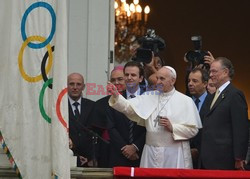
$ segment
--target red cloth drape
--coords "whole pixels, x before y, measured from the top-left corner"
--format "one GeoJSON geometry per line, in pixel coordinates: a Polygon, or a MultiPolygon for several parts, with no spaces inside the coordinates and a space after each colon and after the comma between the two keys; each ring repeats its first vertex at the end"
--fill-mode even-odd
{"type": "Polygon", "coordinates": [[[250,171],[243,171],[223,170],[200,170],[194,169],[196,170],[186,169],[169,169],[149,168],[143,168],[123,167],[114,167],[114,170],[113,168],[115,178],[128,178],[132,177],[137,178],[176,178],[195,179],[202,178],[206,179],[210,179],[214,178],[219,179],[237,179],[246,178],[250,179],[250,171]],[[133,176],[130,175],[135,175],[133,176]]]}

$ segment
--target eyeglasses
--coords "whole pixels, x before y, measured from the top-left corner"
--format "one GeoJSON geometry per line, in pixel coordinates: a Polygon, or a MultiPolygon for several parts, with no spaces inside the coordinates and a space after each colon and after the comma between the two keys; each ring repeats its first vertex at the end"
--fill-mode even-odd
{"type": "Polygon", "coordinates": [[[216,69],[209,70],[209,74],[217,74],[218,72],[223,70],[227,68],[222,68],[218,70],[214,70],[216,69]]]}
{"type": "Polygon", "coordinates": [[[110,82],[111,80],[111,83],[117,82],[120,82],[124,80],[124,78],[122,77],[118,78],[111,78],[110,82]]]}

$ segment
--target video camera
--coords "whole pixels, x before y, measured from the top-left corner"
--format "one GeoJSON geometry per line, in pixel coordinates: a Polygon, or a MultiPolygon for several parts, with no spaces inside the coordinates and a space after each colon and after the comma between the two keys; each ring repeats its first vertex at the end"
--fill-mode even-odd
{"type": "Polygon", "coordinates": [[[209,68],[209,65],[204,63],[204,56],[209,55],[207,51],[203,51],[201,50],[202,46],[202,37],[200,36],[192,36],[191,39],[193,42],[195,50],[188,51],[185,55],[186,60],[184,61],[189,62],[191,62],[193,67],[200,64],[204,64],[205,69],[206,68],[209,68]]]}
{"type": "Polygon", "coordinates": [[[137,49],[135,57],[134,57],[131,59],[138,62],[149,63],[150,63],[152,59],[152,53],[155,55],[159,53],[159,51],[164,49],[166,46],[165,41],[160,37],[155,34],[155,30],[153,29],[148,29],[146,35],[138,39],[138,43],[140,44],[140,47],[137,49]]]}

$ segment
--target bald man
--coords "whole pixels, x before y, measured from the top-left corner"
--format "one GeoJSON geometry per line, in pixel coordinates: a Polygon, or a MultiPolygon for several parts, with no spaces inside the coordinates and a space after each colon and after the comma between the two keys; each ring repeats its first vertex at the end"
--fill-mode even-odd
{"type": "Polygon", "coordinates": [[[192,168],[192,162],[189,143],[189,139],[193,137],[198,133],[198,129],[202,127],[198,111],[192,99],[189,97],[177,91],[174,87],[177,75],[175,70],[169,66],[165,66],[157,71],[157,86],[161,87],[160,91],[146,92],[142,95],[132,99],[127,100],[119,94],[113,85],[109,83],[108,90],[112,95],[109,101],[110,106],[126,115],[130,120],[134,121],[138,124],[146,127],[146,142],[144,147],[140,164],[140,167],[147,168],[192,168]]]}
{"type": "Polygon", "coordinates": [[[79,156],[78,159],[77,166],[80,167],[88,167],[93,166],[93,149],[91,144],[92,142],[92,135],[87,132],[82,126],[86,127],[90,127],[90,114],[94,104],[94,102],[88,99],[82,97],[82,93],[85,87],[84,80],[83,76],[81,74],[77,73],[73,73],[68,76],[68,89],[69,111],[69,135],[73,143],[73,147],[72,149],[74,153],[74,155],[79,156]]]}

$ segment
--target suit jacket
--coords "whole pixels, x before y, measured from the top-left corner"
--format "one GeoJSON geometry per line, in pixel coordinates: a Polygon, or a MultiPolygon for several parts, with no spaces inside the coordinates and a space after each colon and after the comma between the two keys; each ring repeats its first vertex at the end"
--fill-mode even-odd
{"type": "MultiPolygon", "coordinates": [[[[209,99],[210,99],[212,95],[208,92],[207,91],[207,95],[200,109],[199,113],[201,121],[203,124],[203,119],[206,113],[207,113],[210,106],[209,101],[210,103],[209,99]]],[[[197,151],[200,151],[201,139],[201,130],[203,129],[199,129],[199,131],[197,135],[190,140],[190,142],[191,148],[195,148],[199,150],[197,151]]]]}
{"type": "Polygon", "coordinates": [[[91,119],[90,118],[90,114],[94,104],[94,102],[88,99],[82,97],[81,102],[81,110],[80,119],[77,120],[75,116],[69,102],[69,135],[72,140],[74,147],[73,149],[74,155],[79,155],[87,158],[91,160],[93,156],[92,141],[92,136],[89,132],[88,133],[84,127],[91,129],[90,126],[91,119]]]}
{"type": "MultiPolygon", "coordinates": [[[[248,130],[248,120],[247,105],[244,94],[230,83],[221,93],[212,108],[210,109],[210,104],[205,116],[203,120],[203,124],[201,146],[201,157],[202,166],[206,169],[234,169],[235,159],[240,159],[244,160],[246,156],[248,145],[248,139],[249,135],[248,130]]],[[[212,102],[214,95],[212,95],[209,100],[209,104],[212,102]]]]}
{"type": "Polygon", "coordinates": [[[211,99],[213,95],[208,92],[207,91],[207,95],[200,109],[199,113],[202,123],[203,121],[203,119],[210,108],[210,99],[211,99]]]}
{"type": "MultiPolygon", "coordinates": [[[[191,139],[190,140],[190,145],[191,149],[194,148],[198,150],[198,151],[197,155],[193,154],[192,156],[193,164],[193,168],[195,169],[199,168],[199,160],[200,162],[199,158],[201,143],[201,135],[202,129],[203,128],[199,129],[199,131],[196,136],[191,139]]],[[[209,104],[208,105],[209,99],[211,96],[212,95],[208,92],[207,91],[207,95],[200,109],[199,113],[201,120],[202,123],[203,121],[203,119],[207,111],[209,104]]]]}
{"type": "Polygon", "coordinates": [[[97,127],[101,129],[105,130],[109,128],[110,128],[110,121],[108,121],[107,116],[107,111],[110,107],[108,103],[110,96],[106,96],[96,101],[94,105],[94,110],[92,110],[91,119],[92,117],[92,124],[97,127]]]}
{"type": "MultiPolygon", "coordinates": [[[[121,148],[126,145],[129,145],[129,119],[123,114],[110,107],[109,108],[107,113],[108,115],[108,119],[110,122],[110,127],[108,131],[109,132],[110,140],[110,150],[109,167],[120,166],[135,166],[133,167],[139,166],[142,152],[145,142],[146,128],[138,125],[134,122],[133,131],[133,136],[134,140],[133,143],[137,146],[139,150],[138,155],[139,153],[139,159],[134,161],[129,160],[125,157],[123,155],[121,151],[121,148]]],[[[125,90],[122,95],[126,98],[127,98],[125,90]]]]}
{"type": "Polygon", "coordinates": [[[106,97],[100,99],[95,102],[94,109],[92,112],[91,119],[92,117],[92,125],[99,128],[101,130],[100,137],[101,135],[103,139],[107,141],[107,142],[102,141],[104,140],[98,140],[99,146],[98,161],[98,167],[104,168],[108,168],[109,167],[108,163],[109,161],[109,157],[110,151],[109,153],[110,147],[110,143],[106,143],[109,142],[108,130],[110,127],[111,126],[107,117],[107,112],[110,107],[108,103],[110,96],[106,96],[106,97]]]}

